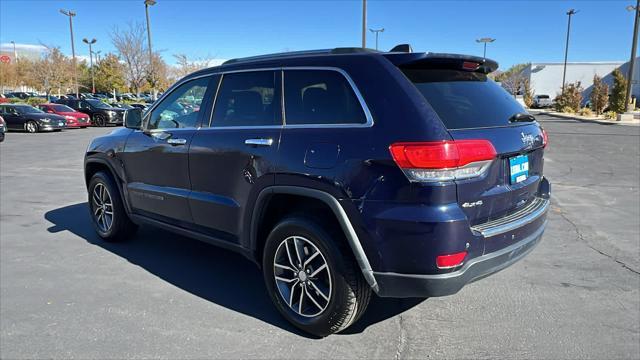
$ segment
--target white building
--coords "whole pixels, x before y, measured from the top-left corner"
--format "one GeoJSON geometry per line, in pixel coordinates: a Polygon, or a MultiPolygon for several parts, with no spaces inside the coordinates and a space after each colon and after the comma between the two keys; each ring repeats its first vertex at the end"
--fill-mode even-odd
{"type": "MultiPolygon", "coordinates": [[[[568,62],[566,70],[566,83],[572,83],[580,80],[583,90],[583,102],[587,101],[592,89],[594,75],[600,76],[607,85],[608,83],[610,90],[613,84],[613,79],[612,72],[618,67],[626,78],[628,70],[629,62],[619,61],[615,62],[568,62]]],[[[540,94],[548,95],[553,98],[560,93],[562,87],[563,69],[564,63],[532,63],[523,70],[523,74],[528,77],[534,94],[540,94]]],[[[640,98],[640,69],[637,68],[640,66],[639,58],[636,58],[634,68],[632,94],[640,98]]]]}

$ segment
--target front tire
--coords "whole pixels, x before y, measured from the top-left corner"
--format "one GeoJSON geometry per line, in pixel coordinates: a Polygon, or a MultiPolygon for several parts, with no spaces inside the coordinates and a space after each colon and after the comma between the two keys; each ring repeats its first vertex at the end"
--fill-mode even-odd
{"type": "Polygon", "coordinates": [[[115,182],[109,174],[101,171],[93,175],[90,181],[88,191],[88,201],[94,228],[100,237],[107,242],[114,242],[126,240],[135,232],[137,226],[131,222],[126,212],[118,189],[115,182]]]}
{"type": "Polygon", "coordinates": [[[371,292],[342,238],[341,232],[336,229],[326,229],[322,225],[304,217],[287,217],[277,224],[271,232],[266,241],[263,258],[263,274],[267,289],[276,307],[285,318],[295,326],[308,333],[322,337],[344,330],[354,322],[364,311],[368,304],[371,292]]]}
{"type": "Polygon", "coordinates": [[[37,123],[34,121],[30,120],[25,123],[25,130],[29,133],[35,133],[39,132],[39,127],[37,123]]]}
{"type": "Polygon", "coordinates": [[[99,114],[95,114],[97,115],[94,115],[94,125],[100,127],[105,127],[106,125],[106,120],[104,116],[99,114]]]}

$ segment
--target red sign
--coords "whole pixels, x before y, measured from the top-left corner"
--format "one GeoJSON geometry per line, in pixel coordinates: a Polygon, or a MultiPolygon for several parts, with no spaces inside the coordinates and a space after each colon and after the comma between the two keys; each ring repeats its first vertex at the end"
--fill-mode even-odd
{"type": "Polygon", "coordinates": [[[0,62],[4,63],[8,63],[7,64],[11,62],[11,60],[10,56],[6,55],[0,55],[0,62]]]}

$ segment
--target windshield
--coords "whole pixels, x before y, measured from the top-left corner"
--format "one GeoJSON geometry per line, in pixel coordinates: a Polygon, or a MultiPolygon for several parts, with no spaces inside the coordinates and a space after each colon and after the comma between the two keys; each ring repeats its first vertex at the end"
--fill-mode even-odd
{"type": "Polygon", "coordinates": [[[52,105],[51,107],[57,112],[75,112],[75,110],[65,105],[52,105]]]}
{"type": "Polygon", "coordinates": [[[106,104],[99,100],[93,99],[88,99],[85,101],[91,105],[91,106],[102,109],[111,109],[112,107],[106,104]]]}
{"type": "Polygon", "coordinates": [[[440,69],[404,69],[403,72],[422,94],[432,107],[448,129],[455,129],[505,126],[514,125],[508,121],[514,114],[527,113],[525,109],[507,92],[484,74],[474,72],[440,69]]]}
{"type": "Polygon", "coordinates": [[[13,107],[21,114],[25,114],[40,113],[44,113],[44,111],[34,107],[26,105],[20,105],[13,107]]]}

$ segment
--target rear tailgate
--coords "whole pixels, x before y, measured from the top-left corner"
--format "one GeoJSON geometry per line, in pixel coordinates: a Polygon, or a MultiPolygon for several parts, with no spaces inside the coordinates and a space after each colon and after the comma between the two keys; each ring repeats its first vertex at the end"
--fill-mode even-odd
{"type": "Polygon", "coordinates": [[[457,180],[457,187],[458,201],[461,205],[472,226],[501,217],[525,205],[535,197],[543,171],[543,163],[542,132],[537,123],[530,123],[525,125],[508,127],[456,130],[450,130],[450,134],[455,140],[468,139],[487,139],[493,144],[498,155],[485,175],[478,178],[457,180]]]}
{"type": "Polygon", "coordinates": [[[442,56],[433,53],[405,63],[400,63],[399,58],[394,59],[396,64],[423,95],[447,128],[453,140],[489,140],[496,150],[497,156],[480,176],[455,180],[459,204],[468,218],[471,226],[502,217],[523,207],[535,197],[543,170],[543,158],[544,136],[540,126],[513,97],[486,75],[498,65],[494,62],[475,57],[449,56],[442,56]]]}

